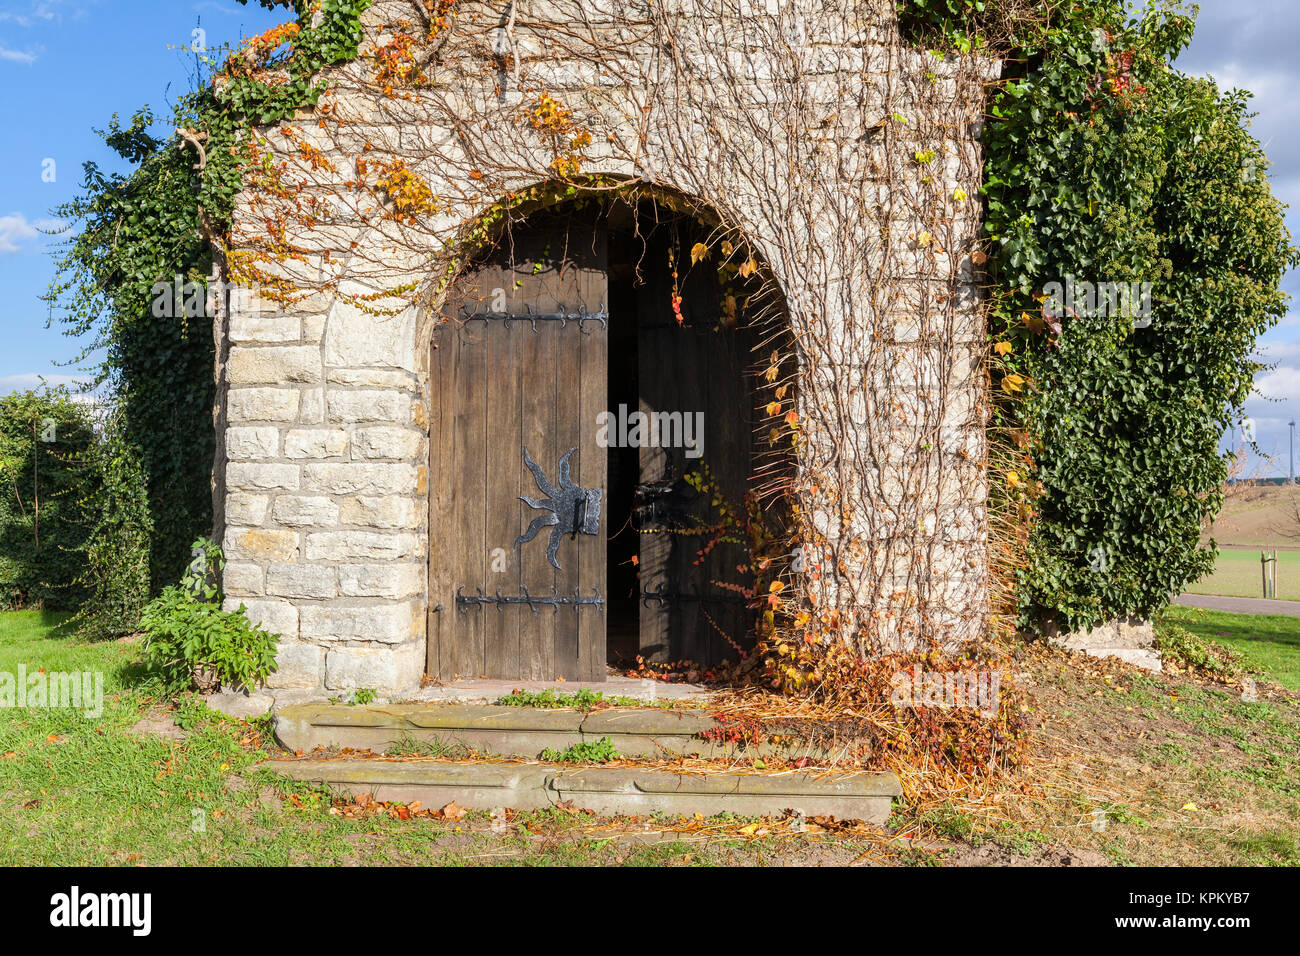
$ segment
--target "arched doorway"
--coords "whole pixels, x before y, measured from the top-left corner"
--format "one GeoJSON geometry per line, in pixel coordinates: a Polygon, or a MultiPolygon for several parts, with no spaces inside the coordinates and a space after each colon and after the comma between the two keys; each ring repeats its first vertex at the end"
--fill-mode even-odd
{"type": "Polygon", "coordinates": [[[780,518],[745,504],[759,474],[774,478],[757,434],[763,421],[758,385],[772,324],[752,262],[695,218],[648,199],[610,202],[592,199],[537,213],[510,228],[454,282],[442,310],[446,321],[432,334],[430,370],[430,596],[428,673],[442,679],[477,676],[516,679],[601,680],[611,663],[691,661],[707,666],[735,657],[752,641],[754,609],[746,588],[752,522],[780,518]]]}

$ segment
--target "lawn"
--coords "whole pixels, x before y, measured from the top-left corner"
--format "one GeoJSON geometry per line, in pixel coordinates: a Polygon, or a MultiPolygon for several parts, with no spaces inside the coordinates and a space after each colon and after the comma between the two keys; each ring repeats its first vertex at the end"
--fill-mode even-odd
{"type": "MultiPolygon", "coordinates": [[[[102,672],[106,697],[101,715],[92,719],[73,709],[0,708],[0,865],[771,865],[790,864],[985,865],[990,863],[1300,865],[1300,712],[1295,695],[1262,686],[1258,702],[1244,702],[1238,689],[1191,683],[1185,675],[1156,675],[1034,644],[1009,648],[1031,719],[1030,757],[1023,770],[980,792],[923,795],[896,803],[890,828],[843,827],[802,834],[783,821],[749,821],[733,817],[605,819],[559,810],[509,815],[504,824],[479,811],[456,820],[400,819],[398,807],[377,815],[337,806],[328,793],[280,779],[258,765],[275,748],[265,722],[244,723],[220,717],[195,703],[158,701],[141,681],[137,642],[81,643],[54,614],[0,613],[0,673],[85,670],[102,672]]],[[[1294,655],[1294,631],[1267,640],[1240,622],[1208,623],[1242,644],[1275,644],[1294,655]]],[[[1294,674],[1294,657],[1259,655],[1278,675],[1294,674]]]]}
{"type": "Polygon", "coordinates": [[[1241,614],[1177,606],[1167,609],[1166,617],[1200,636],[1214,641],[1240,653],[1245,662],[1291,690],[1300,692],[1300,616],[1241,614]]]}
{"type": "MultiPolygon", "coordinates": [[[[1188,586],[1187,592],[1199,594],[1261,598],[1263,594],[1259,549],[1224,548],[1220,551],[1213,574],[1188,586]]],[[[1300,551],[1285,551],[1278,549],[1277,599],[1300,600],[1300,551]]]]}
{"type": "Polygon", "coordinates": [[[131,682],[139,679],[140,646],[134,642],[82,643],[67,631],[64,616],[32,612],[0,612],[0,673],[88,671],[103,673],[105,696],[102,716],[90,720],[79,709],[0,708],[0,865],[374,865],[763,864],[814,854],[820,860],[854,861],[864,850],[856,838],[781,845],[740,833],[747,821],[725,820],[703,830],[696,823],[668,821],[626,840],[605,821],[555,811],[514,815],[506,832],[494,832],[487,813],[471,813],[456,823],[331,814],[331,798],[320,790],[286,781],[257,766],[272,746],[266,722],[233,722],[192,703],[174,709],[131,682]],[[137,726],[143,720],[166,735],[137,726]]]}

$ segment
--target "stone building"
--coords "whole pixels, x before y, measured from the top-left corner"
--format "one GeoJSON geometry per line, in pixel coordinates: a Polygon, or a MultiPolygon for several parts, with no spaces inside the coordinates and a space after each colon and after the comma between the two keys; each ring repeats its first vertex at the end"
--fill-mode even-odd
{"type": "Polygon", "coordinates": [[[455,3],[383,0],[363,13],[361,55],[323,70],[317,104],[258,132],[264,164],[239,197],[227,269],[232,281],[258,287],[219,318],[217,509],[225,553],[224,600],[282,636],[272,687],[315,690],[368,687],[394,694],[429,676],[594,679],[616,655],[715,663],[753,640],[756,618],[747,535],[769,520],[788,541],[769,605],[817,640],[848,640],[863,649],[963,642],[985,632],[989,606],[982,317],[979,308],[979,124],[993,61],[928,54],[902,33],[891,0],[534,0],[455,3]]]}

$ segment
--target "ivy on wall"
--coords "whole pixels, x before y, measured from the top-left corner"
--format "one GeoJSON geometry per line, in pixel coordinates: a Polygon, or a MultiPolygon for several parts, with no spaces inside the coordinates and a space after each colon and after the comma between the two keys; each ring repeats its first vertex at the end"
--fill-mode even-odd
{"type": "Polygon", "coordinates": [[[142,108],[125,123],[115,117],[101,134],[111,150],[131,167],[127,173],[107,173],[88,162],[81,195],[55,212],[76,231],[57,261],[58,277],[45,296],[70,334],[91,336],[83,358],[100,351],[95,383],[112,391],[117,411],[105,456],[107,486],[87,555],[96,616],[109,633],[129,628],[150,593],[179,578],[189,559],[189,543],[212,528],[211,472],[215,450],[213,419],[215,354],[207,285],[214,261],[223,255],[234,202],[250,164],[261,160],[248,129],[313,104],[321,89],[313,78],[323,66],[355,57],[361,37],[360,16],[371,0],[321,0],[310,5],[260,0],[264,7],[294,7],[299,21],[254,38],[229,56],[210,81],[180,100],[170,118],[178,136],[156,137],[159,116],[142,108]],[[158,282],[188,290],[159,307],[158,282]]]}
{"type": "Polygon", "coordinates": [[[1194,17],[1173,5],[1157,4],[1134,19],[1119,0],[1097,0],[1055,9],[1043,28],[1021,42],[1008,79],[992,99],[986,135],[986,231],[995,288],[990,312],[994,377],[1000,399],[993,424],[998,443],[994,506],[1014,512],[1032,529],[1012,570],[1020,625],[1086,627],[1120,615],[1150,616],[1212,567],[1216,548],[1200,544],[1202,530],[1219,508],[1229,458],[1217,449],[1221,433],[1241,413],[1259,366],[1251,357],[1257,339],[1287,308],[1279,284],[1284,271],[1299,261],[1266,178],[1267,160],[1250,130],[1246,95],[1178,72],[1170,64],[1194,33],[1194,17]]]}

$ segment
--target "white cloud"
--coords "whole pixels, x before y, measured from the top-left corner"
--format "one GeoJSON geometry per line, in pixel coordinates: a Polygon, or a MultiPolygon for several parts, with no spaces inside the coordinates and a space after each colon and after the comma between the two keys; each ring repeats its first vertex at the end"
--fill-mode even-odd
{"type": "Polygon", "coordinates": [[[37,53],[16,50],[0,45],[0,61],[14,62],[26,65],[31,65],[37,60],[37,53]]]}
{"type": "Polygon", "coordinates": [[[16,212],[0,217],[0,254],[19,252],[22,242],[40,238],[44,235],[55,235],[67,228],[60,220],[48,219],[40,219],[30,222],[22,213],[16,212]]]}
{"type": "MultiPolygon", "coordinates": [[[[30,27],[43,23],[64,19],[64,9],[69,5],[63,0],[32,0],[22,12],[12,7],[0,11],[0,22],[12,22],[21,27],[30,27]]],[[[72,5],[70,13],[73,19],[79,19],[85,12],[84,4],[78,3],[72,5]]]]}
{"type": "Polygon", "coordinates": [[[76,392],[79,383],[85,379],[73,375],[50,373],[24,373],[0,377],[0,396],[15,392],[40,389],[43,383],[52,387],[64,385],[76,392]]]}

